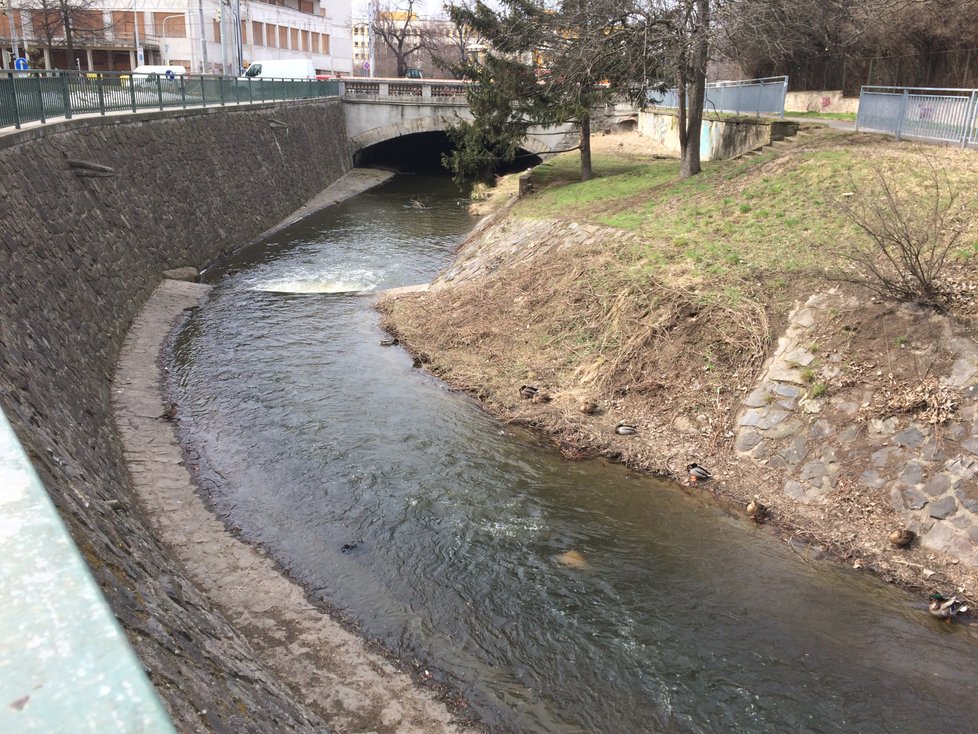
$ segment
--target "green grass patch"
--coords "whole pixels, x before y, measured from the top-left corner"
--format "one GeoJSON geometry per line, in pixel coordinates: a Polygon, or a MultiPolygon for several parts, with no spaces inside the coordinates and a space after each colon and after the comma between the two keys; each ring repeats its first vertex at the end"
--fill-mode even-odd
{"type": "MultiPolygon", "coordinates": [[[[513,214],[528,218],[564,218],[591,222],[631,232],[638,236],[619,252],[630,278],[648,277],[643,270],[660,271],[665,266],[679,264],[715,282],[719,289],[746,283],[771,292],[784,292],[800,277],[808,277],[838,264],[838,247],[865,240],[865,235],[846,217],[840,204],[874,190],[875,167],[895,165],[886,174],[894,186],[911,192],[925,181],[926,169],[916,157],[920,153],[896,143],[861,145],[859,137],[826,133],[820,144],[784,153],[773,151],[749,159],[705,163],[701,175],[680,180],[678,160],[636,161],[625,152],[620,156],[594,156],[595,180],[579,182],[580,164],[577,153],[559,156],[534,170],[537,192],[517,203],[513,214]],[[642,275],[629,266],[643,262],[642,275]]],[[[950,177],[960,192],[978,191],[978,173],[967,153],[946,153],[950,177]]],[[[955,258],[968,261],[978,256],[978,242],[970,242],[954,251],[955,258]]]]}
{"type": "Polygon", "coordinates": [[[798,117],[816,119],[832,119],[856,121],[856,113],[828,112],[805,111],[805,112],[786,111],[785,114],[788,117],[798,117]]]}

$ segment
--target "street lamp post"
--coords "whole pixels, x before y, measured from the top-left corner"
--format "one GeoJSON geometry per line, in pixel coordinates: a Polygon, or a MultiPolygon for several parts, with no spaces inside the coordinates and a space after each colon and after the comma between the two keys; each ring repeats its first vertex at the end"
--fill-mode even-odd
{"type": "Polygon", "coordinates": [[[13,0],[9,0],[6,4],[11,32],[11,37],[13,58],[12,63],[14,63],[19,56],[19,43],[16,24],[16,15],[13,0]]]}
{"type": "Polygon", "coordinates": [[[144,57],[143,51],[140,46],[139,39],[138,18],[137,5],[139,0],[133,0],[134,4],[133,12],[134,14],[134,41],[136,56],[136,65],[139,66],[143,65],[144,57]]]}
{"type": "Polygon", "coordinates": [[[185,15],[182,14],[178,15],[171,15],[163,18],[161,24],[163,51],[163,61],[164,65],[169,65],[169,56],[167,38],[165,27],[166,22],[171,19],[178,18],[185,18],[185,15]]]}

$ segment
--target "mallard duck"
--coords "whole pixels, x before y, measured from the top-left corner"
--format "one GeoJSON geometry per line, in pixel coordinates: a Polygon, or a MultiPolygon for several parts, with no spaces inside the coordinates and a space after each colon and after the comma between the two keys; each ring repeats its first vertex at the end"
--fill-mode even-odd
{"type": "Polygon", "coordinates": [[[763,522],[766,517],[768,510],[767,506],[762,503],[756,497],[747,505],[746,509],[748,516],[756,522],[760,523],[763,522]]]}
{"type": "Polygon", "coordinates": [[[711,472],[696,463],[692,463],[686,466],[690,483],[705,481],[711,478],[712,476],[711,472]]]}
{"type": "Polygon", "coordinates": [[[889,542],[896,547],[901,548],[908,546],[916,537],[916,533],[908,529],[899,529],[891,532],[888,537],[889,542]]]}
{"type": "Polygon", "coordinates": [[[519,394],[525,399],[531,399],[539,393],[539,389],[533,386],[527,385],[522,385],[519,389],[519,394]]]}
{"type": "Polygon", "coordinates": [[[399,339],[396,337],[391,337],[380,340],[380,346],[395,346],[399,344],[399,339]]]}
{"type": "Polygon", "coordinates": [[[929,610],[931,614],[950,623],[955,615],[965,612],[970,608],[954,596],[948,599],[938,592],[933,592],[929,597],[930,601],[929,610]]]}
{"type": "Polygon", "coordinates": [[[598,410],[598,404],[594,401],[586,401],[580,405],[580,412],[587,415],[591,415],[595,414],[598,410]]]}
{"type": "Polygon", "coordinates": [[[620,435],[631,435],[636,434],[638,429],[634,426],[623,422],[620,422],[616,425],[615,432],[620,435]]]}

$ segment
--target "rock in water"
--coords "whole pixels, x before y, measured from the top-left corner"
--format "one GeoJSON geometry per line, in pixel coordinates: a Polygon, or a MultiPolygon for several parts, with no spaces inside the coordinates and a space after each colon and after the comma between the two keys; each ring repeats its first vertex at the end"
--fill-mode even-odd
{"type": "Polygon", "coordinates": [[[579,552],[572,549],[561,554],[557,557],[557,561],[562,565],[569,568],[578,569],[585,569],[589,567],[588,560],[579,552]]]}

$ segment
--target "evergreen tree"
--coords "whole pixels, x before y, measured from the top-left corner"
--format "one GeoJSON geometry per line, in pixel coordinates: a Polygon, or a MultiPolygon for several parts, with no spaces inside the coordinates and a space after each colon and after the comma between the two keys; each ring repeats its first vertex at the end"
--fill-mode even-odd
{"type": "Polygon", "coordinates": [[[474,121],[461,121],[447,131],[456,148],[444,160],[457,179],[486,180],[500,164],[513,161],[531,125],[552,126],[570,122],[580,125],[581,179],[588,180],[593,176],[590,151],[590,109],[609,100],[623,89],[640,96],[658,68],[645,24],[651,15],[636,15],[628,0],[564,0],[552,6],[540,0],[502,0],[498,11],[480,1],[471,7],[449,7],[452,21],[472,28],[485,39],[490,49],[484,59],[463,61],[458,70],[461,76],[477,82],[467,92],[474,121]]]}

